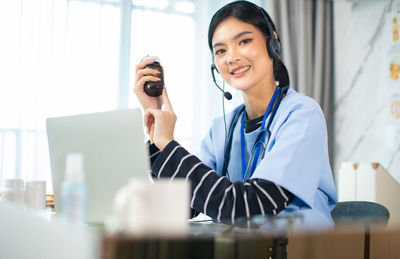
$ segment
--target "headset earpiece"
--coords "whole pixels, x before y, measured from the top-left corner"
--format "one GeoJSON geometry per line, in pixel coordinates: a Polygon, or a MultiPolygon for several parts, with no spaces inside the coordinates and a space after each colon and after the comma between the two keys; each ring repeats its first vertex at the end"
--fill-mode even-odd
{"type": "Polygon", "coordinates": [[[269,54],[272,59],[276,60],[280,58],[281,51],[281,47],[280,42],[276,39],[274,34],[273,34],[269,36],[267,40],[267,49],[269,54]]]}
{"type": "Polygon", "coordinates": [[[261,7],[258,7],[259,12],[261,13],[264,18],[266,24],[268,28],[269,34],[267,37],[267,49],[270,57],[275,60],[280,59],[281,51],[281,45],[279,41],[275,30],[274,29],[272,20],[265,12],[261,7]]]}

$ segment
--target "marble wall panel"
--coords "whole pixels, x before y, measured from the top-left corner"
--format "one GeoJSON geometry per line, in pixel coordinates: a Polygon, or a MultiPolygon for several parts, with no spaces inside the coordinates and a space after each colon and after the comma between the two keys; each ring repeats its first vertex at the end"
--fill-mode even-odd
{"type": "Polygon", "coordinates": [[[388,124],[388,107],[387,94],[383,73],[385,73],[385,47],[383,36],[385,25],[385,18],[388,13],[400,9],[400,0],[343,0],[334,2],[335,50],[335,161],[334,169],[337,173],[341,162],[380,162],[400,184],[400,121],[388,124]]]}

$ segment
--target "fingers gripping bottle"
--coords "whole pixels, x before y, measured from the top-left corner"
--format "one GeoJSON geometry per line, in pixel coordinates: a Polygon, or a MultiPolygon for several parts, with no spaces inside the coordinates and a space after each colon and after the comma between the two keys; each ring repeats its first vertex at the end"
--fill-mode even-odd
{"type": "Polygon", "coordinates": [[[148,95],[152,97],[156,97],[161,95],[164,85],[163,67],[160,64],[160,59],[157,57],[152,56],[154,57],[149,56],[151,57],[147,57],[143,60],[149,59],[153,59],[154,61],[153,63],[146,66],[145,68],[153,69],[159,71],[160,73],[155,76],[159,78],[162,80],[156,82],[152,81],[145,82],[144,87],[144,92],[148,95]]]}

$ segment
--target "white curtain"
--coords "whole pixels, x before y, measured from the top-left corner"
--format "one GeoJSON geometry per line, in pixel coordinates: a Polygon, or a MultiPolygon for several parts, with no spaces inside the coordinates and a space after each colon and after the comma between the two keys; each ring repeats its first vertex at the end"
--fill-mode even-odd
{"type": "MultiPolygon", "coordinates": [[[[105,3],[101,1],[31,0],[1,0],[0,5],[0,127],[0,184],[4,178],[21,178],[25,180],[47,180],[49,184],[51,179],[45,128],[45,119],[49,117],[114,109],[118,107],[118,71],[120,14],[117,1],[105,3]]],[[[48,184],[48,192],[52,185],[48,184]]]]}
{"type": "Polygon", "coordinates": [[[334,110],[333,103],[334,99],[333,42],[333,19],[332,15],[333,7],[333,2],[329,0],[272,0],[266,2],[266,9],[271,15],[280,34],[283,48],[283,60],[288,69],[290,76],[291,86],[300,92],[313,98],[319,103],[324,113],[327,124],[328,131],[329,151],[331,165],[334,166],[334,110]]]}

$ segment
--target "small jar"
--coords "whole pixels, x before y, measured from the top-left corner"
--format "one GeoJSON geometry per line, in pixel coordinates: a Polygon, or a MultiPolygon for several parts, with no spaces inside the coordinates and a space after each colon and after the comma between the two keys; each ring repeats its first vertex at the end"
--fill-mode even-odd
{"type": "Polygon", "coordinates": [[[155,76],[161,79],[162,80],[155,82],[151,81],[145,82],[144,87],[144,92],[148,95],[152,97],[156,97],[162,95],[162,91],[164,86],[163,69],[161,65],[160,64],[160,59],[157,57],[146,57],[145,60],[148,59],[153,59],[154,61],[153,63],[146,66],[145,68],[153,69],[158,71],[161,73],[155,76]]]}
{"type": "Polygon", "coordinates": [[[1,198],[10,202],[22,205],[24,204],[24,181],[20,179],[6,179],[5,182],[5,187],[3,191],[2,192],[1,198]]]}

